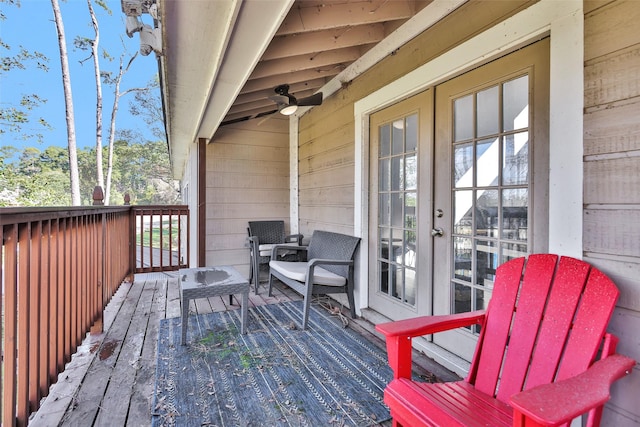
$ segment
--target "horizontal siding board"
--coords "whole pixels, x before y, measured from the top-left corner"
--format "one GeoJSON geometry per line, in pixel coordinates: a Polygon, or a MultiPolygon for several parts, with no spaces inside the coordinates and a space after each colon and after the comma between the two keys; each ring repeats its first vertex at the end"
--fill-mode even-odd
{"type": "MultiPolygon", "coordinates": [[[[221,159],[259,160],[262,159],[269,161],[280,161],[287,158],[289,153],[288,145],[281,142],[280,147],[268,146],[262,146],[242,144],[218,144],[214,143],[209,145],[210,149],[207,153],[207,157],[212,160],[221,159]]],[[[281,138],[286,138],[286,135],[281,135],[281,138]]]]}
{"type": "Polygon", "coordinates": [[[355,161],[353,146],[347,146],[338,147],[331,151],[310,157],[300,158],[299,163],[299,173],[302,175],[325,169],[330,169],[343,166],[348,166],[352,169],[355,161]]]}
{"type": "Polygon", "coordinates": [[[629,30],[637,27],[638,22],[640,22],[640,9],[637,0],[631,0],[627,1],[619,1],[607,4],[607,5],[587,14],[585,18],[589,23],[585,27],[585,62],[593,59],[640,43],[640,32],[636,30],[629,30]]]}
{"type": "Polygon", "coordinates": [[[624,157],[584,162],[584,183],[585,187],[584,198],[584,204],[640,204],[640,172],[640,155],[636,155],[631,157],[624,157]]]}
{"type": "Polygon", "coordinates": [[[259,206],[255,204],[247,203],[243,204],[207,204],[207,219],[233,219],[245,216],[247,212],[251,212],[253,210],[262,210],[268,217],[278,217],[283,211],[288,213],[289,205],[287,204],[264,204],[259,206]]]}
{"type": "Polygon", "coordinates": [[[280,188],[264,190],[265,189],[250,189],[240,192],[233,188],[209,188],[207,191],[207,201],[210,203],[229,203],[233,204],[240,203],[249,203],[261,205],[271,203],[280,204],[289,204],[289,190],[280,188]]]}
{"type": "Polygon", "coordinates": [[[596,254],[587,253],[584,259],[602,271],[613,280],[620,291],[620,295],[617,303],[619,307],[640,312],[640,292],[637,291],[640,289],[640,263],[635,258],[604,258],[600,257],[596,254]]]}
{"type": "Polygon", "coordinates": [[[259,175],[289,176],[289,163],[287,159],[283,161],[282,152],[280,152],[280,155],[270,159],[235,159],[213,158],[210,164],[211,170],[221,173],[239,173],[259,175]]]}
{"type": "Polygon", "coordinates": [[[584,234],[583,249],[584,251],[604,254],[634,257],[637,259],[640,252],[640,210],[610,209],[585,209],[583,217],[584,234]]]}
{"type": "Polygon", "coordinates": [[[212,238],[216,238],[217,235],[232,234],[241,234],[248,237],[247,226],[248,228],[248,221],[259,220],[276,219],[285,220],[285,230],[288,235],[290,229],[288,217],[277,217],[264,215],[260,210],[257,210],[252,212],[247,212],[245,218],[223,219],[211,219],[207,221],[205,233],[212,238]]]}
{"type": "Polygon", "coordinates": [[[621,100],[632,99],[640,96],[640,44],[630,48],[616,52],[615,55],[609,56],[602,60],[590,63],[585,68],[585,91],[584,96],[586,108],[609,103],[621,100]]]}
{"type": "Polygon", "coordinates": [[[316,189],[328,187],[335,187],[355,184],[354,183],[354,173],[352,165],[348,165],[342,167],[323,170],[299,176],[299,180],[300,192],[304,189],[316,189]]]}
{"type": "Polygon", "coordinates": [[[308,206],[313,204],[330,205],[351,206],[354,196],[354,191],[353,186],[340,186],[338,187],[311,189],[307,189],[303,191],[300,191],[299,198],[299,204],[301,205],[308,206]]]}
{"type": "Polygon", "coordinates": [[[305,221],[316,222],[330,223],[338,225],[343,225],[353,227],[353,216],[354,212],[353,207],[327,206],[320,206],[317,205],[313,206],[300,206],[300,216],[305,218],[305,221]]]}
{"type": "Polygon", "coordinates": [[[630,151],[635,150],[640,150],[640,109],[640,98],[636,98],[635,102],[611,108],[607,108],[595,111],[585,114],[584,121],[584,156],[630,151]]]}
{"type": "Polygon", "coordinates": [[[207,173],[206,181],[207,188],[235,188],[240,191],[248,189],[280,189],[289,187],[289,178],[285,176],[251,175],[241,171],[237,171],[239,173],[218,175],[220,174],[207,173]]]}

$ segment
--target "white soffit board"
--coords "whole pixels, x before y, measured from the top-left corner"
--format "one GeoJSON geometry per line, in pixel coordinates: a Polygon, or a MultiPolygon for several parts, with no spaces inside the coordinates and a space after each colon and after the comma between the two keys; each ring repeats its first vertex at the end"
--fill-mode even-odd
{"type": "Polygon", "coordinates": [[[217,75],[241,5],[241,0],[220,0],[211,2],[163,1],[161,5],[162,16],[161,21],[163,36],[163,58],[161,58],[167,125],[170,141],[174,175],[178,177],[182,175],[190,146],[195,140],[199,124],[209,99],[212,83],[217,75]]]}
{"type": "Polygon", "coordinates": [[[234,101],[283,21],[295,0],[273,0],[268,2],[268,7],[265,7],[265,2],[260,0],[248,0],[243,3],[218,75],[212,86],[211,95],[197,133],[197,137],[211,138],[234,101]]]}

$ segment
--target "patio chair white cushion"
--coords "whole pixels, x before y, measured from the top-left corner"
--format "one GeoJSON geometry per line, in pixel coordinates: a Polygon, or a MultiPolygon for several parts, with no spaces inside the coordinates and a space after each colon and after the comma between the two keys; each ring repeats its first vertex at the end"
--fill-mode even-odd
{"type": "MultiPolygon", "coordinates": [[[[258,246],[259,255],[262,256],[271,256],[272,250],[274,246],[276,246],[276,244],[275,244],[262,244],[258,246]]],[[[298,246],[298,242],[292,242],[288,243],[281,243],[277,244],[278,245],[298,246]]],[[[284,255],[292,253],[295,253],[295,251],[283,251],[278,254],[283,255],[284,255]]]]}
{"type": "MultiPolygon", "coordinates": [[[[277,271],[288,278],[304,283],[306,279],[307,267],[307,262],[295,262],[277,261],[271,260],[269,263],[270,268],[277,271]]],[[[314,284],[333,286],[343,286],[346,282],[346,278],[324,269],[324,268],[317,266],[314,269],[314,284]]]]}

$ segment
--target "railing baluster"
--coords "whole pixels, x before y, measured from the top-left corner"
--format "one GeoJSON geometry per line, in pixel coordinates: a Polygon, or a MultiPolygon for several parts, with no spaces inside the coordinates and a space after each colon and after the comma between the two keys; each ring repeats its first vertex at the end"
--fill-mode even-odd
{"type": "Polygon", "coordinates": [[[6,426],[14,425],[16,416],[17,360],[17,320],[18,276],[17,268],[18,248],[18,223],[4,226],[4,305],[4,336],[3,381],[2,385],[3,391],[3,415],[2,424],[6,426]]]}
{"type": "Polygon", "coordinates": [[[41,292],[40,281],[41,245],[42,225],[39,220],[31,224],[31,232],[29,237],[30,245],[29,274],[29,308],[28,312],[29,322],[29,401],[29,411],[36,411],[40,398],[39,384],[41,347],[40,346],[40,324],[42,312],[40,308],[41,292]]]}
{"type": "Polygon", "coordinates": [[[23,420],[27,418],[29,413],[29,351],[30,321],[29,323],[30,312],[29,308],[30,298],[29,280],[30,272],[29,268],[30,254],[30,247],[31,223],[24,223],[19,225],[18,232],[18,321],[17,369],[18,371],[17,388],[17,416],[18,420],[23,420]]]}

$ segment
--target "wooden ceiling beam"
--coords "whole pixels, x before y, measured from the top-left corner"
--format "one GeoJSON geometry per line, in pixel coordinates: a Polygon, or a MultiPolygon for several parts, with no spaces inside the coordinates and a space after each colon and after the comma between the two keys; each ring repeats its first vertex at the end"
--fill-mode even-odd
{"type": "Polygon", "coordinates": [[[385,37],[385,28],[383,23],[377,23],[376,24],[364,25],[353,27],[345,27],[338,29],[334,29],[301,34],[287,35],[274,38],[263,55],[262,60],[270,60],[294,56],[326,51],[373,43],[377,43],[385,37]]]}
{"type": "MultiPolygon", "coordinates": [[[[243,104],[263,99],[266,99],[270,96],[275,95],[274,89],[276,85],[256,91],[243,93],[236,98],[235,104],[243,104]]],[[[295,94],[300,91],[315,90],[321,87],[326,83],[326,79],[322,78],[309,80],[298,82],[282,82],[277,85],[285,83],[290,84],[290,93],[295,94]]]]}
{"type": "Polygon", "coordinates": [[[281,76],[270,76],[256,79],[252,78],[246,83],[240,93],[241,94],[267,89],[272,89],[281,84],[285,83],[292,84],[314,80],[321,77],[326,83],[343,70],[341,69],[327,70],[317,70],[311,69],[288,74],[281,76]]]}
{"type": "Polygon", "coordinates": [[[335,4],[331,3],[321,4],[313,4],[307,7],[304,1],[296,2],[281,25],[276,35],[294,34],[335,28],[361,25],[396,20],[407,19],[415,14],[415,3],[410,0],[395,1],[381,0],[370,0],[335,4]]]}
{"type": "Polygon", "coordinates": [[[252,78],[258,78],[289,73],[299,71],[313,69],[325,69],[329,70],[338,66],[337,64],[346,63],[351,63],[361,56],[362,51],[356,47],[351,47],[325,52],[320,52],[313,55],[302,55],[274,60],[261,62],[257,65],[252,74],[252,78]]]}

